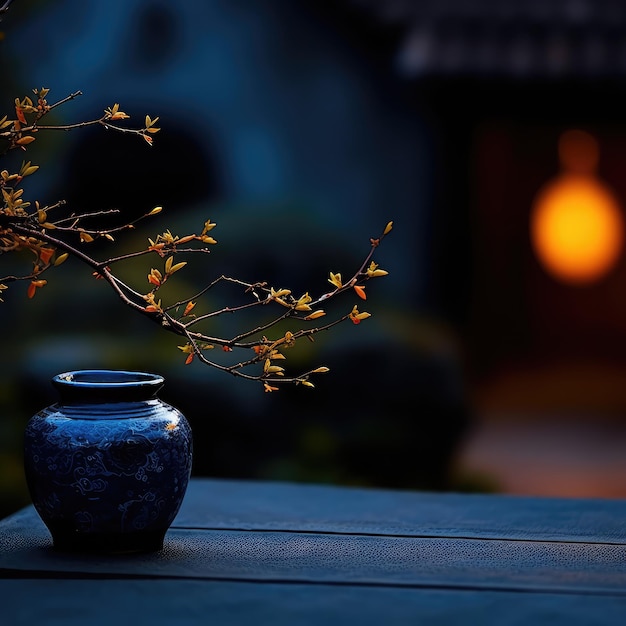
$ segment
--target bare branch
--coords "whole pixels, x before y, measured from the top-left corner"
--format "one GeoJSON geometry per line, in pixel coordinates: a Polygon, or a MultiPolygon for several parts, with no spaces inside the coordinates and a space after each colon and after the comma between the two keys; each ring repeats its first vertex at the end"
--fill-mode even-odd
{"type": "MultiPolygon", "coordinates": [[[[280,384],[290,383],[313,387],[309,377],[328,371],[326,367],[313,368],[293,375],[281,365],[288,357],[283,352],[298,341],[332,329],[348,321],[358,324],[371,315],[354,304],[328,318],[323,306],[346,293],[365,300],[365,282],[387,274],[371,258],[392,227],[391,221],[380,235],[370,240],[370,248],[356,271],[346,280],[338,273],[330,272],[328,280],[332,288],[316,298],[307,293],[297,298],[288,288],[274,289],[268,281],[248,282],[221,274],[198,287],[186,287],[193,293],[168,304],[164,286],[185,271],[190,257],[206,257],[217,242],[210,234],[216,224],[207,219],[197,234],[175,235],[168,228],[154,239],[147,238],[149,245],[103,258],[89,252],[93,241],[107,241],[115,247],[117,237],[134,230],[139,222],[159,214],[162,207],[156,207],[132,221],[126,221],[118,209],[55,215],[65,203],[62,199],[51,205],[32,204],[24,199],[22,185],[25,178],[35,173],[39,168],[26,161],[17,172],[0,171],[0,256],[15,252],[28,252],[32,261],[31,270],[0,277],[0,296],[7,288],[6,283],[30,280],[27,297],[31,298],[49,282],[43,277],[71,256],[91,270],[94,278],[104,281],[124,304],[170,333],[183,339],[184,345],[177,347],[186,355],[185,363],[198,362],[243,379],[261,382],[266,391],[275,391],[280,384]],[[217,330],[216,319],[227,314],[240,322],[240,329],[231,337],[217,330]],[[234,287],[239,293],[236,303],[215,306],[223,287],[234,287]],[[131,276],[136,283],[136,262],[143,262],[147,284],[144,292],[125,276],[131,276]],[[104,229],[98,222],[119,215],[119,224],[104,229]],[[216,358],[209,359],[205,354],[215,348],[216,358]],[[227,356],[236,350],[239,360],[227,356]],[[258,321],[248,320],[258,311],[258,321]],[[285,332],[287,322],[292,328],[285,332]]],[[[36,103],[28,97],[15,101],[16,120],[0,116],[0,137],[9,144],[0,155],[14,149],[25,150],[40,132],[59,130],[67,131],[98,125],[115,132],[135,134],[151,145],[157,119],[146,116],[143,127],[124,127],[116,123],[129,117],[116,105],[105,109],[102,117],[66,125],[40,125],[40,120],[51,110],[81,95],[80,90],[49,106],[47,102],[48,89],[34,90],[36,103]]],[[[5,11],[10,3],[6,2],[0,9],[5,11]]]]}

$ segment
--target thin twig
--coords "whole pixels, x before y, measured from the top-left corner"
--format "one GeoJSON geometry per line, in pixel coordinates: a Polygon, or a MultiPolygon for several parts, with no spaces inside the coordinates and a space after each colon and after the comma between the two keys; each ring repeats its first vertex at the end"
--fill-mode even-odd
{"type": "Polygon", "coordinates": [[[4,4],[0,7],[0,21],[2,21],[4,15],[8,10],[13,0],[5,0],[4,4]]]}

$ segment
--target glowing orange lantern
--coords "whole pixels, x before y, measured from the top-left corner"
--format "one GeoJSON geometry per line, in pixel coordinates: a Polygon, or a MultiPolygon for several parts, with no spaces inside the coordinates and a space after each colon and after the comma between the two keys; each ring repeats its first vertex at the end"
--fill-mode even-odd
{"type": "Polygon", "coordinates": [[[582,284],[596,281],[609,272],[621,255],[624,239],[624,222],[621,209],[610,189],[595,176],[598,157],[598,144],[592,136],[582,131],[572,130],[563,134],[559,141],[559,150],[562,172],[556,179],[548,183],[538,194],[531,215],[531,239],[535,253],[546,270],[558,279],[571,284],[582,284]]]}

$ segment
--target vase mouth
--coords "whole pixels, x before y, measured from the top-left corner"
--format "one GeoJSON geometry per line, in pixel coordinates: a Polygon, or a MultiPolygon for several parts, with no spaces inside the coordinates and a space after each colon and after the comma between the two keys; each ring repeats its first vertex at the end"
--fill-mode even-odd
{"type": "Polygon", "coordinates": [[[51,380],[55,385],[59,385],[77,387],[91,387],[100,388],[111,387],[148,386],[159,387],[163,385],[165,379],[160,375],[146,372],[119,370],[95,369],[91,370],[79,370],[71,371],[55,375],[51,380]]]}
{"type": "Polygon", "coordinates": [[[163,376],[147,372],[119,370],[95,369],[70,371],[55,375],[52,379],[52,383],[59,393],[62,401],[91,403],[105,401],[112,402],[145,400],[154,397],[164,384],[163,376]]]}

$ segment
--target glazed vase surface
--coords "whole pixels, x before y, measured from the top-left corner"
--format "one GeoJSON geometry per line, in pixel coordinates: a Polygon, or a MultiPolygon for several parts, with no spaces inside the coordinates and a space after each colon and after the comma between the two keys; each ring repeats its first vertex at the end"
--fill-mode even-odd
{"type": "Polygon", "coordinates": [[[51,381],[60,396],[58,402],[40,411],[29,420],[25,432],[24,462],[26,479],[34,507],[51,533],[54,547],[61,550],[109,553],[147,552],[162,549],[165,535],[179,510],[187,488],[192,466],[192,434],[188,421],[179,410],[159,399],[157,395],[164,383],[163,377],[151,373],[110,370],[80,370],[56,375],[51,381]]]}

